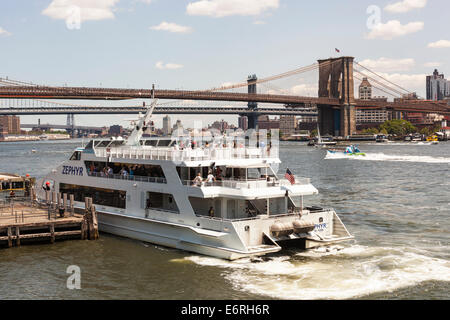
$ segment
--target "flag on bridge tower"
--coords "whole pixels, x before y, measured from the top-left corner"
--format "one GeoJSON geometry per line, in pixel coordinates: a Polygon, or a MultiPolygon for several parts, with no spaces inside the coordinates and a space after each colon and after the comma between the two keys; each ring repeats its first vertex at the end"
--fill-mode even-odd
{"type": "Polygon", "coordinates": [[[291,185],[295,184],[295,180],[294,176],[291,171],[290,171],[288,167],[285,174],[285,178],[291,183],[291,185]]]}
{"type": "Polygon", "coordinates": [[[340,53],[340,50],[337,48],[335,48],[335,51],[338,53],[340,53]]]}

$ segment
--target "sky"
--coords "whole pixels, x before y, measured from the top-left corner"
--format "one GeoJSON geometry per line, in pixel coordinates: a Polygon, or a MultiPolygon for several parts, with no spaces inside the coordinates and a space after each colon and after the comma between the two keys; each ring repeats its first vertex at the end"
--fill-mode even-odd
{"type": "MultiPolygon", "coordinates": [[[[0,76],[47,85],[91,86],[131,88],[151,88],[152,84],[165,89],[208,89],[226,84],[245,81],[250,73],[262,78],[309,65],[321,59],[339,55],[354,56],[355,60],[405,88],[425,97],[425,76],[432,73],[436,67],[443,74],[450,73],[450,40],[448,15],[450,4],[448,0],[329,0],[313,1],[291,0],[25,0],[1,0],[0,5],[0,76]]],[[[317,95],[317,74],[310,74],[279,84],[283,89],[301,95],[317,95]]],[[[86,116],[76,115],[76,124],[95,125],[127,124],[128,115],[98,116],[86,116]]],[[[66,116],[41,116],[41,122],[65,124],[66,116]]],[[[204,116],[205,122],[223,119],[237,124],[237,116],[204,116]]],[[[172,122],[179,118],[189,126],[196,117],[172,115],[172,122]]],[[[22,122],[38,122],[35,116],[22,117],[22,122]]],[[[156,124],[160,125],[162,116],[156,116],[156,124]]],[[[88,105],[93,102],[75,102],[88,105]]]]}

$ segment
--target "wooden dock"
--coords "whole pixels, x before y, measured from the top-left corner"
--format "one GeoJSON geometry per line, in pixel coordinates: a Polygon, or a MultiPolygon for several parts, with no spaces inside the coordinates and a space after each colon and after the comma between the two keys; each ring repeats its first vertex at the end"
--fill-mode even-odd
{"type": "Polygon", "coordinates": [[[19,199],[11,198],[0,201],[0,247],[9,247],[38,242],[48,242],[53,243],[58,240],[79,239],[85,240],[86,239],[93,240],[98,239],[98,225],[96,211],[91,198],[85,198],[85,209],[76,211],[73,206],[73,198],[71,195],[69,203],[67,195],[55,194],[47,194],[47,199],[51,198],[56,201],[46,201],[40,202],[33,199],[33,195],[27,199],[19,199]]]}

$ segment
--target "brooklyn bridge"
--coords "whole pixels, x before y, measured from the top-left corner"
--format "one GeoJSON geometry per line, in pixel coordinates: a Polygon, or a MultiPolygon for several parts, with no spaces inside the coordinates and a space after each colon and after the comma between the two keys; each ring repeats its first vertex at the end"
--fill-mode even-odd
{"type": "Polygon", "coordinates": [[[319,125],[322,133],[334,135],[347,136],[356,133],[356,109],[366,110],[370,109],[403,112],[426,113],[434,113],[442,115],[450,115],[450,106],[443,102],[412,98],[411,91],[389,80],[355,61],[353,57],[345,56],[320,60],[313,64],[269,77],[259,79],[255,76],[250,76],[246,81],[203,90],[177,90],[148,88],[146,89],[78,87],[40,85],[7,79],[0,78],[0,99],[23,101],[33,100],[31,104],[17,102],[11,107],[0,106],[0,115],[11,114],[17,115],[34,114],[109,114],[136,113],[145,111],[145,105],[116,107],[104,106],[88,106],[75,104],[50,102],[56,100],[93,100],[116,101],[153,98],[183,101],[202,101],[203,105],[168,107],[161,103],[155,111],[157,113],[200,114],[229,114],[246,115],[249,120],[249,128],[257,128],[257,118],[262,114],[271,115],[295,115],[310,114],[312,105],[317,108],[319,125]],[[295,95],[287,90],[279,89],[279,93],[272,89],[267,93],[258,92],[257,86],[271,83],[280,79],[291,77],[313,71],[318,73],[318,91],[316,97],[295,95]],[[354,81],[368,78],[378,90],[394,97],[393,101],[365,100],[355,98],[354,81]],[[226,106],[226,102],[247,102],[246,107],[232,108],[226,106]],[[223,107],[207,107],[207,101],[224,101],[223,107]],[[262,108],[258,103],[278,105],[280,107],[262,108]],[[246,92],[237,92],[241,89],[246,92]]]}

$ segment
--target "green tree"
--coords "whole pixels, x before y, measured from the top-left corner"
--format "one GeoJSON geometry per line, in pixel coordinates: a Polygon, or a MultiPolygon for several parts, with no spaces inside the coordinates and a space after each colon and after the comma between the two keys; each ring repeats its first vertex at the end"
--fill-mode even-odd
{"type": "Polygon", "coordinates": [[[381,126],[380,124],[380,129],[381,131],[385,130],[388,134],[399,135],[397,136],[405,135],[411,133],[417,132],[417,130],[415,126],[414,126],[408,121],[401,119],[394,119],[396,120],[391,120],[384,122],[381,126]]]}
{"type": "Polygon", "coordinates": [[[376,134],[378,133],[378,129],[373,127],[374,128],[369,128],[362,130],[362,134],[376,134]]]}

